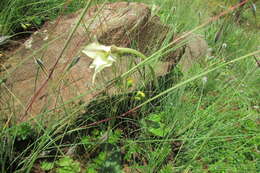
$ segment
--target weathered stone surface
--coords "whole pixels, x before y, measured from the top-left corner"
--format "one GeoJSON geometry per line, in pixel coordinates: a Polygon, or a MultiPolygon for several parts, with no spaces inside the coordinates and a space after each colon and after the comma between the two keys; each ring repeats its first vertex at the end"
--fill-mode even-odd
{"type": "Polygon", "coordinates": [[[186,38],[187,42],[184,47],[183,49],[184,54],[182,55],[181,56],[179,63],[180,67],[183,72],[187,72],[195,63],[199,63],[204,61],[203,60],[207,54],[208,50],[208,46],[206,42],[202,37],[202,36],[194,34],[192,34],[186,38]]]}
{"type": "MultiPolygon", "coordinates": [[[[35,100],[31,110],[33,115],[45,110],[54,108],[64,102],[81,95],[85,95],[80,99],[87,102],[97,93],[92,92],[91,81],[93,74],[93,70],[88,67],[93,60],[80,53],[83,47],[92,41],[94,34],[100,43],[108,45],[114,44],[118,46],[129,47],[134,42],[139,50],[148,55],[157,49],[166,36],[170,29],[168,26],[164,25],[160,22],[158,17],[150,17],[150,10],[148,6],[142,3],[135,3],[119,2],[117,3],[111,3],[104,5],[102,9],[98,6],[90,8],[73,37],[68,47],[63,55],[54,71],[52,78],[49,80],[47,85],[41,92],[35,100]],[[65,75],[64,70],[75,56],[81,56],[79,62],[65,75]],[[153,44],[156,39],[157,44],[153,44]]],[[[12,98],[15,109],[19,112],[24,112],[32,97],[41,86],[46,79],[46,75],[39,68],[35,62],[35,58],[42,59],[48,73],[50,73],[69,35],[69,33],[75,24],[80,13],[81,12],[61,17],[55,21],[46,23],[42,29],[32,35],[26,42],[9,60],[8,64],[10,64],[14,67],[7,71],[8,77],[6,84],[10,91],[2,90],[1,95],[2,107],[7,107],[7,104],[12,98]]],[[[155,69],[157,75],[161,75],[166,74],[173,64],[176,55],[175,53],[169,55],[168,61],[159,62],[155,69]]],[[[127,56],[120,59],[117,63],[117,75],[122,73],[128,70],[133,57],[127,56]]],[[[115,77],[112,68],[108,68],[99,76],[96,83],[100,84],[103,79],[107,81],[115,77]]],[[[194,40],[185,47],[186,55],[193,56],[193,50],[197,42],[194,40]]],[[[132,78],[137,82],[140,78],[137,72],[132,78]]],[[[111,91],[116,92],[114,87],[111,91]]],[[[22,121],[27,118],[21,117],[22,121]]],[[[201,55],[197,52],[195,56],[201,55]]]]}

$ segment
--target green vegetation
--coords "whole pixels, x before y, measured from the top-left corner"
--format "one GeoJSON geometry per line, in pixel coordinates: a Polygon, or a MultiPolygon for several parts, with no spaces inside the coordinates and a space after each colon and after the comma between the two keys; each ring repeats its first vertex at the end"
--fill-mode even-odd
{"type": "Polygon", "coordinates": [[[64,157],[60,159],[55,161],[56,162],[42,162],[41,165],[41,169],[45,171],[49,171],[56,168],[56,172],[59,173],[79,173],[81,169],[80,167],[80,163],[76,161],[75,161],[69,157],[64,157]]]}
{"type": "MultiPolygon", "coordinates": [[[[0,172],[44,172],[73,173],[84,172],[88,173],[105,172],[157,172],[161,173],[184,172],[212,172],[216,173],[233,172],[260,172],[260,71],[255,59],[258,55],[251,54],[260,48],[259,26],[260,22],[257,10],[255,15],[251,8],[243,7],[239,23],[231,13],[199,29],[195,29],[195,33],[204,35],[212,51],[203,65],[196,65],[186,73],[181,73],[178,66],[168,75],[159,79],[155,89],[148,89],[142,86],[137,91],[112,97],[100,96],[87,105],[78,105],[68,110],[64,104],[64,115],[48,122],[43,118],[54,116],[52,112],[45,112],[33,120],[20,124],[12,124],[12,120],[6,120],[1,117],[0,142],[0,172]],[[89,124],[98,122],[108,118],[124,115],[128,111],[129,113],[125,116],[91,126],[89,124]],[[138,105],[139,109],[129,112],[138,105]]],[[[38,1],[28,0],[1,0],[0,5],[0,35],[11,35],[34,30],[42,25],[45,21],[52,20],[61,14],[72,12],[84,6],[87,2],[83,0],[42,0],[38,1]]],[[[226,3],[220,0],[216,0],[207,2],[198,0],[138,0],[138,1],[161,6],[158,14],[163,22],[169,24],[179,33],[187,32],[209,20],[212,15],[226,9],[237,1],[226,3]]],[[[260,2],[255,5],[260,7],[260,2]]],[[[155,58],[162,56],[158,54],[155,58]]]]}
{"type": "Polygon", "coordinates": [[[4,0],[0,2],[0,35],[9,35],[14,34],[21,31],[26,32],[30,31],[35,30],[41,26],[45,21],[52,20],[59,16],[59,15],[69,13],[75,11],[79,9],[85,5],[86,1],[82,0],[41,0],[37,1],[33,0],[4,0]]]}

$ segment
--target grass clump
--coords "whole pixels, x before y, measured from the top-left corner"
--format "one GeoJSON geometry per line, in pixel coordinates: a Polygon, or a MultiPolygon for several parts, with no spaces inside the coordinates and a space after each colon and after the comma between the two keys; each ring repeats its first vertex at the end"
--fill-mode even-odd
{"type": "Polygon", "coordinates": [[[38,28],[43,25],[45,21],[52,20],[58,17],[59,15],[69,13],[77,10],[83,7],[86,3],[86,1],[82,0],[41,0],[37,1],[31,0],[2,0],[0,3],[0,35],[11,35],[20,32],[26,32],[39,29],[38,28]]]}

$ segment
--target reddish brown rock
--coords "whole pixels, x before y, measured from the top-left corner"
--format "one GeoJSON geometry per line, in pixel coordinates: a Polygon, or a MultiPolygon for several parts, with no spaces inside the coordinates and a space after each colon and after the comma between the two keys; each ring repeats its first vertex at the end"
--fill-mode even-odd
{"type": "MultiPolygon", "coordinates": [[[[158,17],[150,17],[151,13],[149,7],[142,3],[135,3],[119,2],[117,3],[111,3],[104,5],[102,9],[98,6],[90,8],[78,28],[63,55],[55,67],[54,72],[51,78],[33,102],[30,112],[32,116],[45,110],[57,108],[66,101],[73,99],[77,101],[81,100],[88,102],[96,93],[91,85],[93,69],[88,68],[92,60],[81,53],[83,47],[92,41],[95,35],[101,44],[114,45],[125,47],[130,47],[134,42],[138,49],[147,55],[149,55],[158,48],[152,43],[156,40],[159,43],[163,41],[170,29],[168,26],[164,25],[160,22],[158,17]],[[81,57],[78,63],[67,73],[63,71],[69,63],[77,56],[81,57]]],[[[1,109],[6,109],[9,105],[11,99],[12,103],[13,112],[23,115],[29,105],[32,101],[31,99],[43,85],[47,77],[35,62],[35,59],[41,59],[45,66],[49,75],[53,69],[54,65],[62,50],[71,30],[75,25],[80,12],[73,14],[61,17],[55,21],[49,22],[40,30],[32,35],[26,42],[9,60],[8,64],[11,64],[13,68],[6,71],[7,80],[6,86],[1,88],[1,109]]],[[[174,62],[175,64],[177,55],[173,53],[168,55],[168,61],[159,62],[155,69],[156,76],[166,74],[174,62]]],[[[122,58],[116,63],[118,68],[117,75],[127,71],[134,57],[128,56],[122,58]]],[[[105,70],[98,76],[97,85],[102,84],[102,81],[108,81],[116,76],[111,68],[105,70]]],[[[135,73],[133,77],[137,84],[140,78],[139,74],[135,73]]],[[[111,91],[115,92],[120,90],[114,87],[111,91]]],[[[22,121],[29,117],[21,117],[22,121]]],[[[138,58],[136,62],[141,62],[138,58]]]]}

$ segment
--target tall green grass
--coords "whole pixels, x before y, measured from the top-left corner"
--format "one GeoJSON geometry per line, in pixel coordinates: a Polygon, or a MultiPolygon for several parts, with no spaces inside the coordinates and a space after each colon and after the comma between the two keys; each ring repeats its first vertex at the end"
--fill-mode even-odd
{"type": "Polygon", "coordinates": [[[39,28],[47,21],[52,20],[59,16],[59,15],[69,13],[77,10],[83,7],[86,1],[82,0],[41,0],[37,1],[31,0],[2,0],[0,3],[0,35],[10,35],[21,32],[28,32],[39,28]]]}

